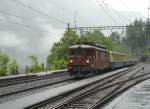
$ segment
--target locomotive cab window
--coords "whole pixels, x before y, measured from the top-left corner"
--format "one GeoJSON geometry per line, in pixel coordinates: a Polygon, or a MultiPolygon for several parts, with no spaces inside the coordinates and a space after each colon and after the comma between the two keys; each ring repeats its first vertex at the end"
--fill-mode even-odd
{"type": "Polygon", "coordinates": [[[89,56],[90,55],[90,51],[86,49],[70,49],[69,55],[72,56],[89,56]]]}
{"type": "Polygon", "coordinates": [[[82,53],[82,51],[78,49],[70,49],[70,53],[69,51],[70,56],[80,56],[82,53]]]}

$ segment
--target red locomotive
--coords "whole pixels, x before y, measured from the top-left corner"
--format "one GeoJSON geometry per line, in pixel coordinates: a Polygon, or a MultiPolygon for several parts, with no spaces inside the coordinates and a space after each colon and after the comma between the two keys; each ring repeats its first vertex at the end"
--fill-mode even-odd
{"type": "Polygon", "coordinates": [[[105,47],[98,44],[93,44],[89,43],[91,44],[83,44],[71,46],[69,48],[69,59],[68,70],[71,75],[75,77],[85,77],[98,73],[99,71],[112,69],[121,67],[131,65],[136,64],[136,61],[130,58],[132,57],[124,54],[116,53],[115,53],[108,50],[105,47]]]}

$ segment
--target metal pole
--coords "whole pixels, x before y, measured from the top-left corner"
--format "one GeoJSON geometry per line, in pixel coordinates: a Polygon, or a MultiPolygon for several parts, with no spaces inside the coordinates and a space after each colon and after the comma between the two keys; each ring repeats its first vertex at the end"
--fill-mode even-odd
{"type": "Polygon", "coordinates": [[[77,9],[75,9],[75,16],[74,25],[76,29],[77,26],[77,9]]]}
{"type": "Polygon", "coordinates": [[[150,7],[148,7],[148,19],[149,21],[150,13],[149,14],[150,10],[149,12],[150,8],[150,7]]]}
{"type": "Polygon", "coordinates": [[[70,38],[69,40],[70,36],[69,37],[70,33],[70,23],[68,23],[67,26],[67,30],[68,42],[68,52],[67,56],[69,59],[69,50],[70,42],[70,38]]]}
{"type": "Polygon", "coordinates": [[[148,7],[148,14],[147,25],[146,30],[147,28],[146,33],[146,49],[147,47],[146,51],[146,55],[148,55],[148,51],[149,39],[149,24],[150,12],[150,7],[148,7]]]}
{"type": "Polygon", "coordinates": [[[81,46],[82,41],[81,41],[83,33],[82,28],[80,28],[80,32],[79,43],[81,46]]]}
{"type": "Polygon", "coordinates": [[[69,24],[68,22],[67,27],[68,33],[70,29],[70,22],[69,24]]]}

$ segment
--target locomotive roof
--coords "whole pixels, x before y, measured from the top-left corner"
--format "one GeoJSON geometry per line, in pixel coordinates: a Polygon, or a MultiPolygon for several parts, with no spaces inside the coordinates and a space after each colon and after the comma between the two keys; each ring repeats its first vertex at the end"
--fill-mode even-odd
{"type": "Polygon", "coordinates": [[[103,51],[108,51],[108,50],[101,48],[89,45],[85,45],[81,44],[83,45],[77,45],[71,46],[68,48],[72,49],[83,48],[85,49],[90,48],[94,49],[92,48],[96,49],[105,50],[103,51]]]}
{"type": "Polygon", "coordinates": [[[123,56],[127,55],[126,56],[128,55],[124,53],[115,52],[111,52],[109,53],[120,55],[125,55],[123,56]]]}
{"type": "Polygon", "coordinates": [[[105,49],[107,49],[105,46],[97,43],[89,42],[82,42],[83,45],[88,45],[100,48],[105,49]]]}

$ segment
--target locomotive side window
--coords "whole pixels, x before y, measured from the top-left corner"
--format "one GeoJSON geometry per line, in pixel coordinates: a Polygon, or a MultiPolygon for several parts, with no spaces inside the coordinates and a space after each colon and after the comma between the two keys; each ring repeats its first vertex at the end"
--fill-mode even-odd
{"type": "Polygon", "coordinates": [[[105,54],[105,60],[107,60],[107,51],[105,54]]]}
{"type": "Polygon", "coordinates": [[[105,60],[107,60],[107,52],[105,52],[105,60]]]}
{"type": "Polygon", "coordinates": [[[106,52],[104,52],[104,61],[106,58],[106,52]]]}
{"type": "Polygon", "coordinates": [[[101,51],[99,51],[99,60],[101,60],[101,51]]]}
{"type": "Polygon", "coordinates": [[[105,52],[103,50],[101,53],[101,59],[104,60],[105,60],[105,52]]]}
{"type": "Polygon", "coordinates": [[[107,60],[109,60],[109,53],[107,51],[107,60]]]}
{"type": "Polygon", "coordinates": [[[103,60],[105,60],[105,52],[103,52],[103,60]]]}
{"type": "Polygon", "coordinates": [[[101,60],[103,60],[103,52],[101,52],[101,60]]]}
{"type": "Polygon", "coordinates": [[[96,58],[98,61],[98,50],[96,50],[96,58]]]}
{"type": "Polygon", "coordinates": [[[106,60],[106,52],[104,52],[104,60],[106,60]]]}

